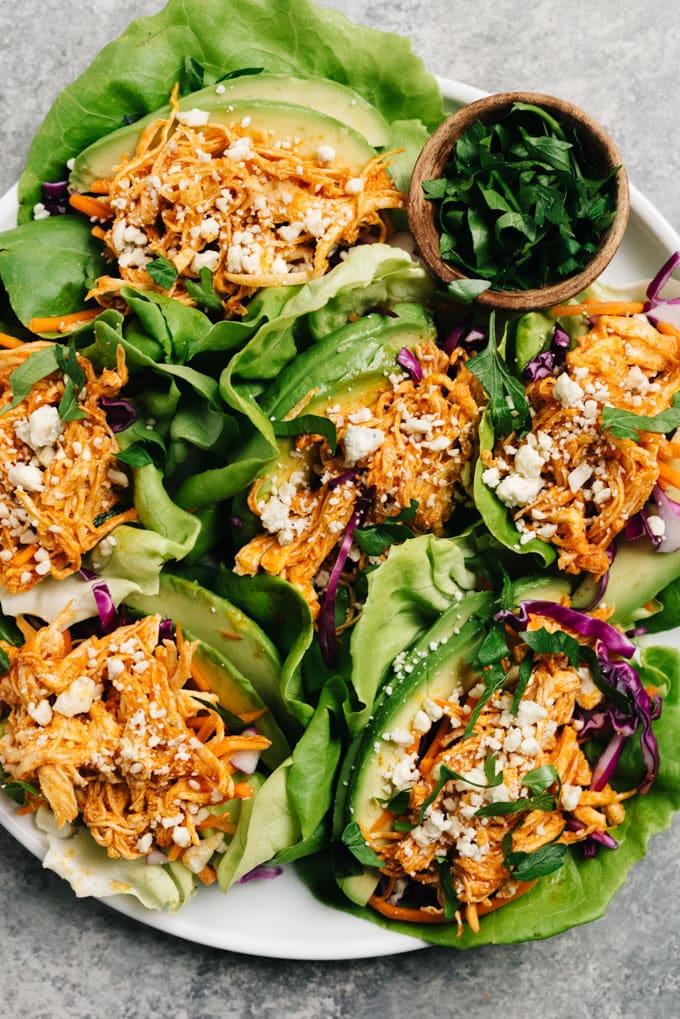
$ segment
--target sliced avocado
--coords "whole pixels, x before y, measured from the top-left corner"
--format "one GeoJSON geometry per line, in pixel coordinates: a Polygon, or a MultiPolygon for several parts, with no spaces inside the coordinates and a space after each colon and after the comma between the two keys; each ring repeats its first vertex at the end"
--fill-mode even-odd
{"type": "MultiPolygon", "coordinates": [[[[609,572],[607,587],[601,601],[614,610],[610,621],[625,628],[653,613],[644,609],[680,572],[680,550],[670,553],[657,553],[646,537],[633,542],[620,538],[617,543],[617,553],[609,572]]],[[[572,603],[576,608],[590,606],[600,586],[588,578],[578,586],[573,595],[572,603]]],[[[652,606],[652,611],[657,611],[660,606],[652,606]]]]}
{"type": "MultiPolygon", "coordinates": [[[[448,698],[452,692],[472,685],[476,678],[466,665],[485,636],[477,621],[470,618],[489,600],[489,595],[483,592],[467,596],[454,608],[460,619],[452,630],[453,615],[448,611],[435,626],[444,638],[439,644],[430,631],[409,654],[409,671],[399,673],[402,678],[386,684],[368,725],[351,750],[353,762],[350,772],[343,777],[347,784],[342,794],[345,799],[343,826],[353,821],[359,824],[362,830],[370,830],[383,812],[385,799],[390,796],[390,788],[383,775],[403,755],[403,747],[385,737],[393,730],[411,730],[414,716],[421,709],[426,699],[448,698]],[[421,654],[426,646],[429,653],[421,654]]],[[[379,871],[367,867],[363,873],[349,877],[339,877],[338,882],[347,896],[357,904],[365,905],[379,880],[379,871]]]]}
{"type": "MultiPolygon", "coordinates": [[[[391,386],[388,376],[401,370],[396,359],[402,347],[413,351],[421,344],[436,341],[436,332],[429,316],[421,307],[409,305],[407,313],[395,319],[372,315],[343,327],[297,357],[262,397],[261,402],[264,412],[273,420],[281,420],[291,413],[311,391],[313,398],[301,408],[300,413],[327,416],[328,406],[339,407],[344,417],[376,402],[381,392],[391,386]]],[[[279,453],[275,462],[266,467],[261,488],[262,494],[288,480],[292,474],[305,468],[305,460],[291,456],[294,440],[283,438],[279,440],[279,453]]]]}
{"type": "MultiPolygon", "coordinates": [[[[221,705],[237,716],[264,711],[253,723],[259,732],[271,741],[271,746],[261,754],[262,760],[272,770],[290,755],[290,747],[286,738],[262,699],[258,694],[250,681],[211,646],[202,641],[194,653],[194,659],[202,677],[206,680],[212,692],[217,694],[221,705]]],[[[196,638],[188,629],[183,634],[190,640],[196,638]]]]}
{"type": "Polygon", "coordinates": [[[158,595],[130,594],[125,602],[132,610],[147,614],[158,612],[180,624],[187,634],[208,644],[234,668],[238,674],[248,679],[259,696],[268,707],[285,733],[290,736],[296,735],[297,727],[284,705],[280,690],[281,661],[274,645],[257,624],[225,599],[221,598],[194,582],[168,574],[161,574],[158,595]]]}
{"type": "Polygon", "coordinates": [[[231,103],[235,100],[264,100],[294,104],[310,108],[331,117],[351,128],[364,137],[369,144],[375,148],[387,146],[390,142],[390,129],[388,123],[379,111],[365,99],[351,88],[329,79],[313,76],[307,78],[278,74],[263,73],[256,75],[241,76],[203,89],[180,100],[180,108],[185,109],[198,108],[210,111],[213,107],[231,103]]]}
{"type": "MultiPolygon", "coordinates": [[[[296,153],[305,158],[317,160],[319,146],[329,146],[335,153],[334,163],[348,168],[352,174],[359,174],[375,155],[375,151],[361,134],[337,120],[310,108],[293,104],[241,99],[232,103],[217,104],[208,111],[210,122],[227,126],[238,124],[247,136],[253,137],[265,135],[267,143],[271,145],[289,143],[296,153]]],[[[146,120],[157,119],[158,113],[149,118],[144,118],[99,139],[77,156],[70,177],[70,184],[76,191],[87,192],[94,180],[110,178],[125,156],[133,155],[146,120]]]]}

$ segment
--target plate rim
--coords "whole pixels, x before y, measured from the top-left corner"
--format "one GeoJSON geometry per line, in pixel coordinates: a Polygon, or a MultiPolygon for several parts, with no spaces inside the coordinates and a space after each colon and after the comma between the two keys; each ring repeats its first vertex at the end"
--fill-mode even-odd
{"type": "MultiPolygon", "coordinates": [[[[338,961],[389,956],[432,947],[429,943],[391,931],[323,904],[316,900],[293,868],[286,868],[273,887],[271,882],[261,882],[232,888],[226,896],[211,888],[200,889],[193,900],[176,913],[147,910],[131,896],[99,897],[100,902],[119,913],[144,925],[193,943],[249,956],[302,961],[338,961]],[[262,885],[270,886],[265,890],[292,896],[302,915],[302,906],[320,917],[322,938],[317,927],[305,937],[303,924],[296,924],[293,931],[287,931],[285,942],[266,933],[245,939],[242,931],[230,930],[230,921],[238,921],[243,904],[249,912],[258,906],[258,899],[265,898],[262,885]],[[225,905],[216,912],[223,916],[225,926],[215,930],[201,918],[201,903],[208,895],[225,905]],[[333,917],[328,938],[326,938],[326,917],[333,917]]],[[[669,255],[680,248],[680,235],[648,199],[631,183],[631,214],[669,255]]],[[[15,812],[15,804],[0,790],[0,825],[18,842],[38,859],[42,859],[47,849],[46,839],[28,817],[19,817],[15,812]]],[[[457,108],[482,97],[488,93],[452,78],[436,76],[447,109],[457,108]]],[[[0,231],[15,226],[18,207],[18,185],[14,184],[0,199],[0,231]]]]}

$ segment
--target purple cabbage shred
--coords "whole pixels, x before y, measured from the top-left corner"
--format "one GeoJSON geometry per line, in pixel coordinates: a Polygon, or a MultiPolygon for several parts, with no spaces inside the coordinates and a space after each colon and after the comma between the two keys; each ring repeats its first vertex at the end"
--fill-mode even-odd
{"type": "Polygon", "coordinates": [[[408,348],[402,347],[397,356],[397,362],[409,375],[414,384],[418,384],[422,381],[423,373],[422,366],[414,354],[408,348]]]}
{"type": "Polygon", "coordinates": [[[114,433],[122,431],[131,426],[137,419],[138,415],[136,410],[130,401],[123,399],[102,397],[99,402],[102,407],[105,411],[109,426],[114,433]]]}

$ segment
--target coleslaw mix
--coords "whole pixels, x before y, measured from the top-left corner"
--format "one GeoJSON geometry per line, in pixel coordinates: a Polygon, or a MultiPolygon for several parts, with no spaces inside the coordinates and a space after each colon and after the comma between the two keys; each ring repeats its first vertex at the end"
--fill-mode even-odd
{"type": "Polygon", "coordinates": [[[205,0],[211,17],[189,25],[185,4],[172,0],[158,16],[133,23],[57,100],[34,139],[19,187],[19,224],[0,238],[0,783],[46,834],[50,865],[81,894],[133,894],[150,908],[179,908],[200,884],[231,885],[294,863],[321,901],[423,939],[456,947],[543,937],[600,915],[634,863],[680,805],[680,655],[635,639],[680,623],[680,320],[670,280],[679,254],[646,286],[611,292],[600,282],[568,304],[501,323],[437,285],[414,255],[403,217],[411,168],[425,139],[443,118],[440,91],[403,39],[361,28],[304,0],[205,0]]]}

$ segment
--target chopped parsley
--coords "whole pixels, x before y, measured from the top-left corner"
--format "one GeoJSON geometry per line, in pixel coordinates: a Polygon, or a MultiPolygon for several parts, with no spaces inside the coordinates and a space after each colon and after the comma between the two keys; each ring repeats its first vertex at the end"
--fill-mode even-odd
{"type": "Polygon", "coordinates": [[[591,259],[616,213],[615,170],[601,179],[587,176],[588,162],[577,130],[555,119],[545,109],[531,104],[516,103],[494,123],[486,125],[476,121],[455,143],[440,179],[422,182],[426,199],[439,202],[440,254],[443,260],[474,280],[482,280],[499,290],[528,290],[561,280],[581,271],[591,259]]]}

